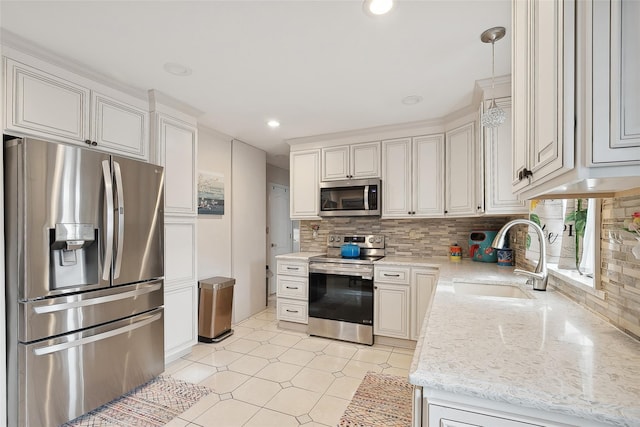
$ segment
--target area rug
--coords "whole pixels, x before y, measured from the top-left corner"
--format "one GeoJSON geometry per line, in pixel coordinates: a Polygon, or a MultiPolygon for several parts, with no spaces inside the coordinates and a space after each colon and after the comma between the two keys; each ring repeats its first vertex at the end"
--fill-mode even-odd
{"type": "Polygon", "coordinates": [[[65,424],[61,427],[155,427],[164,425],[185,411],[203,397],[211,393],[211,389],[168,377],[160,376],[122,396],[88,413],[65,424]]]}
{"type": "Polygon", "coordinates": [[[338,427],[371,427],[375,426],[394,427],[409,427],[411,423],[412,401],[412,386],[408,383],[406,378],[391,375],[368,372],[365,376],[339,422],[338,427]]]}

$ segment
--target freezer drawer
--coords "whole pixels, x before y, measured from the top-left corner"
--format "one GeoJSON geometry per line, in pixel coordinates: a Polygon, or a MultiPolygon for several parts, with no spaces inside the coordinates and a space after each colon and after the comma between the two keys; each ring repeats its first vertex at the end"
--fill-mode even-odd
{"type": "Polygon", "coordinates": [[[163,305],[163,279],[154,281],[110,288],[71,295],[32,301],[18,303],[19,318],[18,323],[18,341],[26,343],[91,327],[145,312],[163,305]]]}
{"type": "Polygon", "coordinates": [[[31,344],[19,344],[18,349],[18,368],[25,374],[19,376],[15,373],[8,379],[19,381],[17,390],[9,390],[8,397],[20,396],[20,402],[8,402],[18,406],[18,421],[9,425],[24,426],[56,426],[83,414],[121,395],[159,375],[164,369],[163,307],[150,312],[77,333],[31,344]]]}

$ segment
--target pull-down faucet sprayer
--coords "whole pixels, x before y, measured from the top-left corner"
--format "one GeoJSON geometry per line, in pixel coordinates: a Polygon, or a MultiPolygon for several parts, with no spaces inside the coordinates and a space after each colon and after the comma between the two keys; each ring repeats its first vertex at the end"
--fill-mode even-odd
{"type": "Polygon", "coordinates": [[[527,225],[532,227],[536,232],[539,241],[540,255],[537,265],[534,272],[518,269],[513,270],[515,274],[524,275],[530,277],[527,283],[531,283],[534,290],[545,291],[547,286],[548,276],[546,261],[546,250],[544,233],[538,224],[526,219],[517,219],[509,222],[502,227],[494,239],[491,246],[497,249],[504,248],[507,231],[514,225],[527,225]]]}

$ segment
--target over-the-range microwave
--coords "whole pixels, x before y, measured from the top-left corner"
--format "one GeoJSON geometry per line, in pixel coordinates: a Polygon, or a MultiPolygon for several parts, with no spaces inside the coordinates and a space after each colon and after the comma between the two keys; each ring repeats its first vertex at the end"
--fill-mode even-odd
{"type": "Polygon", "coordinates": [[[380,179],[361,179],[359,180],[344,180],[328,182],[322,182],[320,185],[320,216],[325,217],[348,216],[380,216],[380,193],[381,183],[380,179]]]}

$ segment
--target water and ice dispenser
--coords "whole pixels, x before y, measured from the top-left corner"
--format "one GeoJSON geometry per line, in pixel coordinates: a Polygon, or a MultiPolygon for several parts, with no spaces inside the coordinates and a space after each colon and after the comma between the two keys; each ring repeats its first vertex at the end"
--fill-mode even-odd
{"type": "Polygon", "coordinates": [[[54,229],[50,229],[50,289],[58,289],[66,287],[98,283],[99,269],[99,248],[98,229],[93,224],[79,223],[57,223],[54,229]]]}

